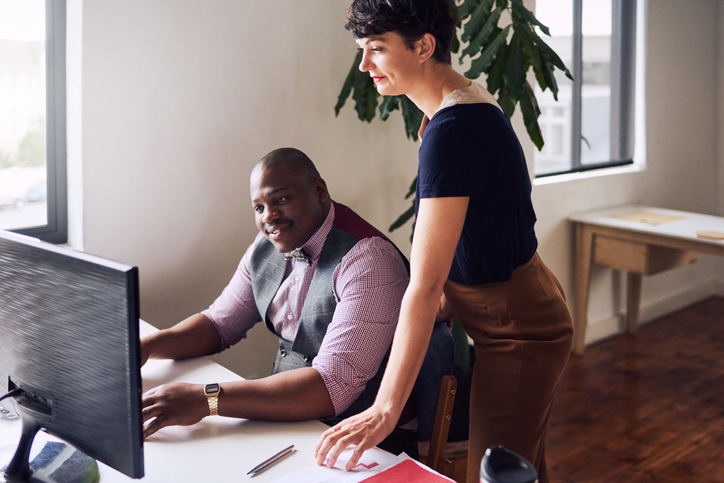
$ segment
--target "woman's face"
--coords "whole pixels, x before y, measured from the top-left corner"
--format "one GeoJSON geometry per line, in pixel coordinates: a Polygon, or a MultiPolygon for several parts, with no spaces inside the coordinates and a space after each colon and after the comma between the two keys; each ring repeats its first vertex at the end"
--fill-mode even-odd
{"type": "Polygon", "coordinates": [[[395,32],[388,32],[382,35],[368,37],[355,40],[363,54],[359,69],[363,72],[369,72],[380,94],[393,96],[405,94],[409,94],[420,70],[421,60],[417,47],[412,49],[408,48],[403,38],[395,32]]]}

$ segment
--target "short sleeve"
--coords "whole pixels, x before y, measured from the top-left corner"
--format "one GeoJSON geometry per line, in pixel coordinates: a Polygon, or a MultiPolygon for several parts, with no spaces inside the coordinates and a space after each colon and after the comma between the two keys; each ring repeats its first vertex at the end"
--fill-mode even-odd
{"type": "Polygon", "coordinates": [[[480,196],[490,175],[491,167],[499,150],[494,128],[502,122],[507,123],[507,119],[497,106],[482,103],[476,104],[455,105],[444,109],[435,114],[425,130],[419,153],[418,184],[418,193],[421,198],[465,196],[480,196]]]}

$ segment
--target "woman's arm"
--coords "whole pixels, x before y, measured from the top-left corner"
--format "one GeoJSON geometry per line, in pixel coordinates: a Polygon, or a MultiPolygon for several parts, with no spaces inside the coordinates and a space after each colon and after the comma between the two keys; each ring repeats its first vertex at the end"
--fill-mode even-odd
{"type": "Polygon", "coordinates": [[[402,302],[400,317],[394,338],[390,358],[375,404],[367,410],[340,423],[322,434],[315,450],[317,463],[333,466],[341,452],[351,445],[358,445],[346,466],[348,470],[354,468],[364,451],[378,444],[391,433],[411,392],[424,357],[440,302],[440,298],[444,284],[447,279],[466,215],[469,197],[455,197],[451,198],[428,198],[420,200],[411,255],[411,280],[402,302]]]}

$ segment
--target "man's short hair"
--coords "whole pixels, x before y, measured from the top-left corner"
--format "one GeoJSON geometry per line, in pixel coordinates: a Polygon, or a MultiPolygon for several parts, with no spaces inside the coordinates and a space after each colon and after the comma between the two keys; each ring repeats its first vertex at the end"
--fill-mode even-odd
{"type": "Polygon", "coordinates": [[[449,64],[451,60],[450,48],[458,17],[457,8],[453,0],[354,0],[350,8],[346,19],[345,28],[357,39],[394,32],[400,35],[405,41],[408,48],[412,48],[415,42],[421,39],[425,33],[430,33],[436,38],[436,44],[433,58],[440,62],[449,64]]]}
{"type": "Polygon", "coordinates": [[[257,164],[254,169],[266,170],[279,168],[283,168],[300,174],[312,181],[320,177],[320,175],[314,164],[308,156],[300,150],[293,148],[286,147],[274,150],[263,157],[257,164]]]}

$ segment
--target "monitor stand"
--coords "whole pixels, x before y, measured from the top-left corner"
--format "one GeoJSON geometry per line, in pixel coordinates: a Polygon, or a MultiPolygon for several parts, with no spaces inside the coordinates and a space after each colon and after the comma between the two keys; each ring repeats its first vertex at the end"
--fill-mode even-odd
{"type": "Polygon", "coordinates": [[[0,449],[0,482],[15,483],[97,483],[100,479],[98,465],[96,460],[79,451],[72,446],[61,442],[53,441],[43,433],[38,433],[40,427],[33,418],[22,415],[22,421],[23,425],[21,438],[17,448],[9,447],[0,449]]]}

